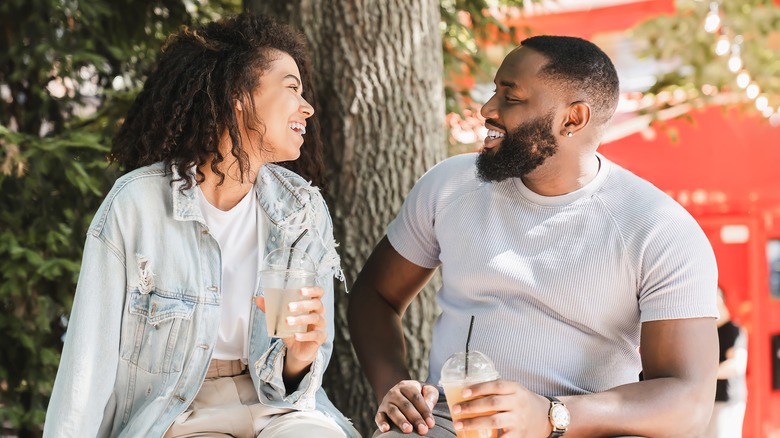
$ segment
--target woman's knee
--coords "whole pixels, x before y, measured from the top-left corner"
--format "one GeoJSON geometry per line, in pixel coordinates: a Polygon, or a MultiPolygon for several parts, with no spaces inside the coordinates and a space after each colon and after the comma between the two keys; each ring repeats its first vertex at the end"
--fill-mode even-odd
{"type": "Polygon", "coordinates": [[[258,436],[257,438],[298,438],[302,437],[345,438],[347,436],[334,420],[317,411],[309,412],[294,412],[281,415],[268,424],[258,436]]]}

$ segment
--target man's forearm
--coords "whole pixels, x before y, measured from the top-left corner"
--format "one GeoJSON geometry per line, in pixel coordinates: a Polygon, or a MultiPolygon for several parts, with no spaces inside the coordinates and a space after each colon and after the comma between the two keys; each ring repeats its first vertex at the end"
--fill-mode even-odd
{"type": "Polygon", "coordinates": [[[354,290],[361,287],[356,283],[351,295],[348,313],[348,321],[353,344],[362,367],[375,393],[376,400],[380,402],[386,393],[399,381],[410,378],[406,363],[406,357],[401,317],[392,306],[380,297],[372,290],[354,290]]]}
{"type": "Polygon", "coordinates": [[[661,437],[678,437],[698,436],[706,426],[712,410],[714,395],[714,381],[711,390],[704,388],[700,381],[693,382],[678,378],[665,377],[625,385],[600,393],[579,396],[559,397],[570,410],[572,420],[566,438],[631,435],[661,437]]]}
{"type": "Polygon", "coordinates": [[[406,356],[402,323],[402,316],[409,305],[435,272],[435,268],[427,268],[416,265],[403,257],[396,251],[385,236],[380,240],[358,276],[349,297],[348,318],[351,337],[359,360],[367,377],[375,392],[376,399],[380,403],[390,389],[399,382],[410,378],[406,363],[406,356]]]}

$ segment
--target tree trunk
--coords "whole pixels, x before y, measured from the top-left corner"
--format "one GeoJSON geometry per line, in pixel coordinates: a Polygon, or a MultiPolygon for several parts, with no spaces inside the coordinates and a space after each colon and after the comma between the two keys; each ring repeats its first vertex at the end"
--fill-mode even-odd
{"type": "MultiPolygon", "coordinates": [[[[385,233],[386,227],[400,209],[404,198],[418,178],[430,167],[445,157],[443,76],[439,5],[437,0],[299,0],[279,1],[245,0],[246,9],[259,13],[268,13],[304,31],[311,48],[323,140],[325,144],[329,188],[326,197],[333,216],[334,230],[348,283],[352,283],[374,246],[385,233]]],[[[376,409],[371,389],[361,372],[352,348],[346,320],[346,296],[340,284],[336,296],[336,343],[324,385],[329,396],[345,415],[352,417],[358,429],[369,437],[375,428],[373,419],[376,409]]],[[[409,366],[414,378],[426,378],[432,325],[438,312],[433,295],[440,282],[438,276],[407,311],[404,322],[409,366]]]]}

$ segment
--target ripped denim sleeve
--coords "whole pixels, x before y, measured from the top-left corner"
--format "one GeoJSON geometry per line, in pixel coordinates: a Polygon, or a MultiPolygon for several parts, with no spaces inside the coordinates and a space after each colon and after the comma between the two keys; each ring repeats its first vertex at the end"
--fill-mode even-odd
{"type": "Polygon", "coordinates": [[[345,275],[340,263],[340,258],[335,248],[335,240],[331,247],[327,249],[325,254],[318,268],[317,277],[322,278],[333,277],[343,283],[345,291],[348,293],[345,275]]]}
{"type": "Polygon", "coordinates": [[[139,276],[138,289],[141,294],[148,294],[155,288],[154,279],[154,274],[151,268],[151,264],[146,256],[136,254],[136,259],[139,272],[139,276]]]}
{"type": "Polygon", "coordinates": [[[338,244],[333,237],[333,229],[332,224],[327,206],[319,193],[319,189],[312,186],[298,188],[299,191],[306,192],[311,200],[298,214],[290,217],[285,225],[289,231],[302,229],[307,225],[315,229],[310,230],[311,239],[315,240],[318,245],[322,250],[317,269],[317,277],[321,279],[329,277],[335,278],[344,284],[345,291],[347,291],[347,285],[340,258],[336,250],[338,244]]]}
{"type": "Polygon", "coordinates": [[[261,389],[267,388],[280,395],[283,403],[287,403],[297,410],[308,411],[316,408],[315,394],[321,386],[322,378],[326,364],[326,360],[322,352],[318,352],[310,368],[296,389],[288,393],[284,385],[283,376],[284,362],[287,350],[283,342],[278,341],[254,364],[257,375],[260,379],[260,395],[265,403],[271,405],[277,405],[281,402],[268,392],[261,389]]]}

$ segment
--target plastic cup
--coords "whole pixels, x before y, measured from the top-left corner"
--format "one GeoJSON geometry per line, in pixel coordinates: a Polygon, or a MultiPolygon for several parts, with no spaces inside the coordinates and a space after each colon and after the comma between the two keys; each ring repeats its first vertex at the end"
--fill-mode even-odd
{"type": "MultiPolygon", "coordinates": [[[[464,388],[479,383],[496,380],[499,376],[492,361],[483,353],[471,350],[468,354],[468,372],[466,372],[466,352],[460,352],[453,354],[444,364],[441,371],[440,384],[444,390],[446,399],[452,415],[453,422],[461,419],[472,418],[474,415],[452,414],[452,406],[465,400],[470,400],[476,398],[464,399],[461,394],[464,388]]],[[[495,438],[499,435],[497,429],[456,430],[457,438],[495,438]]]]}
{"type": "Polygon", "coordinates": [[[264,258],[263,267],[260,273],[263,295],[265,299],[265,314],[268,333],[270,337],[287,338],[306,331],[306,325],[287,325],[286,317],[303,314],[303,312],[291,312],[288,305],[292,302],[305,300],[300,292],[301,288],[315,285],[316,276],[314,264],[306,252],[295,248],[286,247],[273,250],[264,258]]]}

